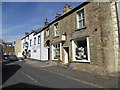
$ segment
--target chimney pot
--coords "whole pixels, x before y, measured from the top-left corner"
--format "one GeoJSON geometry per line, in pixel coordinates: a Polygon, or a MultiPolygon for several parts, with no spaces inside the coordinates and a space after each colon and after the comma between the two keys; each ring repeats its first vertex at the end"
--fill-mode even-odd
{"type": "Polygon", "coordinates": [[[60,17],[62,15],[58,13],[57,13],[55,17],[56,18],[60,17]]]}
{"type": "Polygon", "coordinates": [[[46,20],[44,24],[44,26],[46,26],[50,23],[47,21],[47,17],[46,20]]]}
{"type": "Polygon", "coordinates": [[[72,6],[71,6],[67,4],[66,3],[63,9],[64,14],[72,10],[72,6]]]}

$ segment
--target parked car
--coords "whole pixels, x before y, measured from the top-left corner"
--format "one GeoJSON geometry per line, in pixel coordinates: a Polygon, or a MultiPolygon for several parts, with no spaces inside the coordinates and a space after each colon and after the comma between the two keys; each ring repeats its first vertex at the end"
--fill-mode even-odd
{"type": "Polygon", "coordinates": [[[4,55],[4,60],[8,61],[9,59],[9,55],[4,55]]]}
{"type": "Polygon", "coordinates": [[[11,61],[18,61],[18,59],[16,55],[9,55],[10,62],[11,61]]]}

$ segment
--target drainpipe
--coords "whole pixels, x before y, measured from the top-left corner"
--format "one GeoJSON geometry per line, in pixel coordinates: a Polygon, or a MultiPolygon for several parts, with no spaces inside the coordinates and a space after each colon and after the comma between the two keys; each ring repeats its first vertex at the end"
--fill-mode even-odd
{"type": "Polygon", "coordinates": [[[115,3],[116,9],[117,21],[118,29],[118,33],[119,45],[119,49],[120,47],[120,8],[119,4],[120,6],[120,1],[116,2],[115,3]]]}

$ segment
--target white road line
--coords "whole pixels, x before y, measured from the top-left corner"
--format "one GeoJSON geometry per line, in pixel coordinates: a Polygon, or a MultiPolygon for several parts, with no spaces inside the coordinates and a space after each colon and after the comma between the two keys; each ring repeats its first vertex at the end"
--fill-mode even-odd
{"type": "Polygon", "coordinates": [[[37,83],[41,86],[45,86],[33,78],[29,75],[21,71],[21,73],[22,73],[33,81],[37,83]]]}
{"type": "Polygon", "coordinates": [[[45,65],[43,66],[40,67],[46,67],[51,66],[53,65],[45,65]]]}
{"type": "Polygon", "coordinates": [[[88,82],[81,80],[68,76],[67,76],[60,74],[57,73],[46,69],[43,69],[43,70],[56,74],[70,79],[81,82],[82,83],[84,83],[98,88],[106,88],[101,86],[100,86],[90,82],[88,82]]]}

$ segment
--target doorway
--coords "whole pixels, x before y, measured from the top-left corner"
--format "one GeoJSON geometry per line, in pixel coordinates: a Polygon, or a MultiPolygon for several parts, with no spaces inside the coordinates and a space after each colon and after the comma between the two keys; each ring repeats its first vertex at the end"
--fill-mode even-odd
{"type": "Polygon", "coordinates": [[[69,55],[69,47],[64,47],[63,51],[64,49],[64,64],[67,64],[68,63],[69,55]]]}
{"type": "Polygon", "coordinates": [[[50,60],[50,41],[49,39],[46,43],[46,45],[48,49],[48,60],[50,60]]]}

